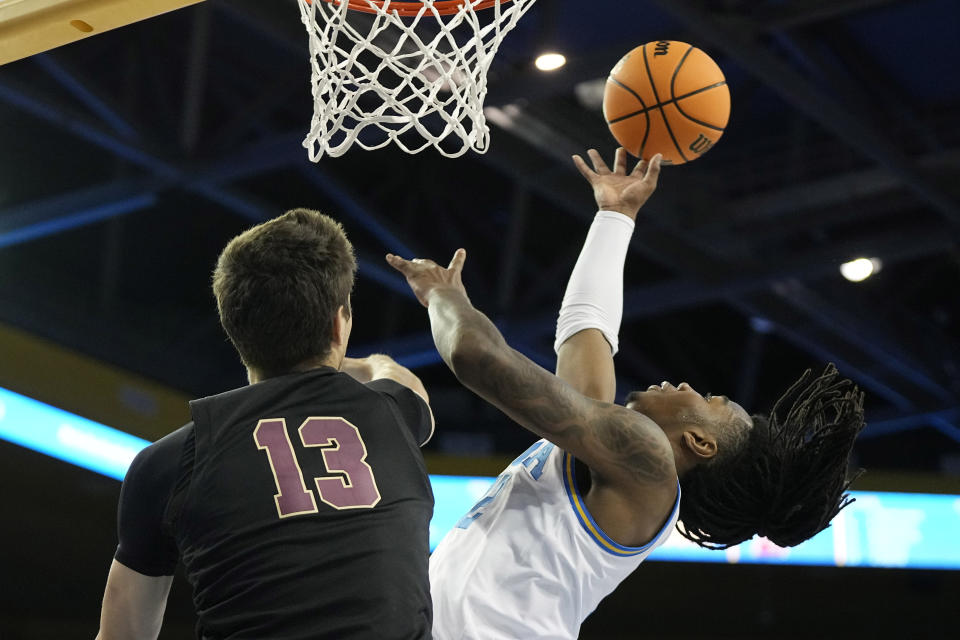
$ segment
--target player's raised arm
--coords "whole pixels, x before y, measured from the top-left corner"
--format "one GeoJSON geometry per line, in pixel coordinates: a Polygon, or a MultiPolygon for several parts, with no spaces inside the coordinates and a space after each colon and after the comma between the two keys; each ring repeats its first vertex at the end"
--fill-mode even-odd
{"type": "Polygon", "coordinates": [[[574,164],[592,187],[598,210],[568,283],[561,307],[556,333],[557,375],[587,396],[609,402],[615,399],[616,385],[613,358],[618,348],[618,335],[623,309],[623,268],[637,213],[655,190],[659,176],[661,157],[656,154],[649,163],[641,161],[628,174],[626,151],[619,147],[611,170],[596,150],[590,149],[587,154],[592,166],[579,156],[573,156],[574,164]]]}
{"type": "Polygon", "coordinates": [[[404,275],[419,301],[428,308],[435,343],[443,359],[463,384],[499,408],[525,428],[555,443],[589,465],[595,473],[618,484],[627,483],[649,487],[676,487],[676,471],[671,446],[664,433],[648,417],[622,407],[589,399],[509,346],[491,321],[470,303],[460,276],[466,254],[461,248],[446,269],[429,260],[408,261],[392,255],[387,257],[388,262],[404,275]]]}

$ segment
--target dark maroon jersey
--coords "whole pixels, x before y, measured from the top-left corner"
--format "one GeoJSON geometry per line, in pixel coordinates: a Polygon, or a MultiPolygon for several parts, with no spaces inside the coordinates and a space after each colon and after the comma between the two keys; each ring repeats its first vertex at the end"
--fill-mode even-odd
{"type": "Polygon", "coordinates": [[[118,561],[149,576],[171,574],[178,555],[192,585],[200,638],[337,638],[429,638],[432,615],[428,580],[429,528],[434,500],[419,446],[431,435],[430,410],[419,396],[396,382],[381,380],[364,385],[333,369],[326,368],[276,378],[190,403],[193,423],[147,448],[130,467],[121,496],[118,561]]]}

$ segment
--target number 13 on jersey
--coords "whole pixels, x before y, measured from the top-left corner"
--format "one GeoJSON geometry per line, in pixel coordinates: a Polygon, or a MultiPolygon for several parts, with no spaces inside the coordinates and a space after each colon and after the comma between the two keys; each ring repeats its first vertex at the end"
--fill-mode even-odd
{"type": "MultiPolygon", "coordinates": [[[[371,466],[366,462],[367,450],[359,431],[354,425],[340,417],[312,417],[306,419],[297,430],[304,447],[319,447],[327,471],[344,475],[313,478],[322,502],[336,509],[373,508],[381,499],[371,466]]],[[[275,497],[279,518],[316,513],[318,509],[313,492],[307,489],[297,457],[283,418],[260,420],[253,434],[257,447],[266,451],[278,492],[275,497]]]]}

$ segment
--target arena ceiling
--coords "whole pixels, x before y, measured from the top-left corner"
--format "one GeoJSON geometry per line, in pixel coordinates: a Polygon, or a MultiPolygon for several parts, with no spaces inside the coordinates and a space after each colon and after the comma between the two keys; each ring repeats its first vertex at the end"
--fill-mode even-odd
{"type": "Polygon", "coordinates": [[[497,322],[513,346],[551,368],[553,326],[562,291],[594,210],[591,195],[568,158],[593,146],[610,155],[614,146],[596,102],[597,88],[620,55],[649,40],[671,39],[694,43],[712,55],[726,72],[733,99],[731,123],[719,145],[693,164],[665,169],[659,190],[641,215],[627,266],[619,393],[665,379],[732,396],[748,407],[763,411],[802,370],[832,361],[867,392],[869,424],[857,449],[857,463],[867,467],[960,472],[960,185],[960,75],[960,6],[952,0],[631,0],[541,0],[505,43],[491,71],[488,106],[495,108],[491,152],[452,160],[430,151],[412,157],[388,148],[309,163],[300,144],[311,118],[307,42],[294,1],[213,0],[0,68],[0,320],[199,397],[245,383],[243,372],[217,321],[208,283],[215,257],[226,241],[247,226],[297,206],[317,207],[341,219],[360,256],[352,354],[386,351],[414,368],[428,384],[439,421],[433,449],[457,453],[516,452],[529,437],[457,385],[433,351],[426,315],[382,258],[388,252],[446,260],[459,245],[469,250],[465,279],[474,302],[497,322]],[[880,258],[882,271],[861,285],[842,280],[837,265],[858,255],[880,258]],[[562,50],[570,64],[551,75],[533,69],[532,58],[546,48],[562,50]]]}

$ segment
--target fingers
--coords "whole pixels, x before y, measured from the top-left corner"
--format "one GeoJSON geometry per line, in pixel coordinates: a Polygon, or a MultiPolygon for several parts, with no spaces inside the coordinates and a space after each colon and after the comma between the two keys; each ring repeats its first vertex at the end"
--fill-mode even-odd
{"type": "Polygon", "coordinates": [[[618,147],[615,153],[614,166],[613,172],[622,175],[626,175],[627,161],[627,153],[625,147],[618,147]]]}
{"type": "Polygon", "coordinates": [[[630,174],[631,177],[638,176],[644,176],[646,172],[649,162],[641,158],[637,163],[633,170],[630,174]]]}
{"type": "Polygon", "coordinates": [[[644,181],[651,183],[654,187],[657,185],[661,169],[662,158],[662,154],[656,154],[651,159],[646,170],[646,174],[644,177],[644,181]]]}
{"type": "Polygon", "coordinates": [[[587,181],[592,183],[595,174],[580,155],[574,155],[573,160],[576,167],[581,174],[587,181]]]}
{"type": "Polygon", "coordinates": [[[448,269],[458,273],[462,272],[466,257],[466,250],[460,247],[455,253],[449,264],[448,269]]]}
{"type": "Polygon", "coordinates": [[[410,276],[421,270],[423,266],[438,266],[431,260],[417,258],[412,260],[406,260],[393,254],[387,254],[386,257],[388,264],[405,276],[410,276]]]}
{"type": "Polygon", "coordinates": [[[587,153],[593,165],[594,169],[597,174],[603,175],[611,173],[610,169],[607,166],[599,152],[594,149],[590,149],[587,153]]]}
{"type": "MultiPolygon", "coordinates": [[[[435,267],[440,268],[433,260],[427,259],[416,258],[412,260],[406,260],[393,254],[387,254],[386,259],[387,263],[405,276],[411,275],[419,271],[422,271],[424,267],[429,268],[435,267]]],[[[449,265],[448,269],[462,270],[466,255],[465,250],[461,248],[456,251],[449,265]]]]}
{"type": "MultiPolygon", "coordinates": [[[[592,184],[597,175],[606,175],[610,174],[627,175],[627,160],[628,154],[625,148],[619,146],[616,151],[612,171],[607,165],[600,154],[594,149],[587,150],[587,155],[590,161],[590,165],[579,155],[571,156],[578,171],[592,184]]],[[[636,169],[631,174],[642,174],[645,169],[636,169]]],[[[647,165],[642,163],[644,167],[647,165]]]]}
{"type": "Polygon", "coordinates": [[[410,262],[393,254],[387,254],[386,259],[387,263],[396,270],[406,275],[411,264],[410,262]]]}

